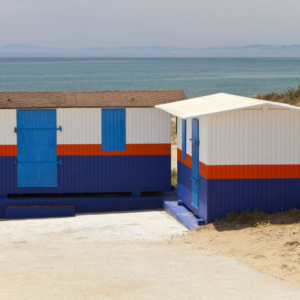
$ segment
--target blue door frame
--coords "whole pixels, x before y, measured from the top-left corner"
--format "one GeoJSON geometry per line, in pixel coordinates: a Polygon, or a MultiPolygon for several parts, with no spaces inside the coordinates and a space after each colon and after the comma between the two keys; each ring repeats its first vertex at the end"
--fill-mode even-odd
{"type": "Polygon", "coordinates": [[[15,131],[17,135],[17,159],[15,162],[17,165],[17,187],[57,187],[57,164],[62,162],[57,162],[57,130],[61,130],[61,128],[56,128],[56,109],[25,109],[23,110],[17,110],[17,127],[15,131]]]}
{"type": "Polygon", "coordinates": [[[192,140],[191,138],[192,146],[192,176],[190,177],[192,181],[192,205],[197,209],[199,209],[199,187],[200,183],[199,168],[199,147],[200,143],[199,134],[199,120],[197,119],[192,119],[192,140]]]}

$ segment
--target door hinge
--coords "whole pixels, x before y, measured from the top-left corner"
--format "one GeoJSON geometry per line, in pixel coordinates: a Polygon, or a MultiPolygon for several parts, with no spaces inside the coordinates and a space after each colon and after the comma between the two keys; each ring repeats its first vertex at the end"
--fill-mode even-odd
{"type": "Polygon", "coordinates": [[[189,140],[192,141],[194,144],[195,142],[196,147],[199,143],[199,141],[192,139],[189,140]]]}
{"type": "Polygon", "coordinates": [[[199,180],[194,178],[195,177],[190,176],[190,178],[193,182],[194,180],[195,185],[199,185],[200,181],[199,180]]]}

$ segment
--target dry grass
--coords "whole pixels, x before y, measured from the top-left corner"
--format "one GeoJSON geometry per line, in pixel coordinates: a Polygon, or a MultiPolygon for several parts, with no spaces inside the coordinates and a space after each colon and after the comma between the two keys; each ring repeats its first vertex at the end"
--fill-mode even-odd
{"type": "Polygon", "coordinates": [[[298,106],[300,105],[300,84],[298,88],[290,88],[285,91],[281,92],[278,92],[272,91],[268,93],[261,95],[257,95],[253,96],[253,98],[271,101],[289,104],[293,105],[298,106]]]}
{"type": "Polygon", "coordinates": [[[300,224],[300,209],[290,209],[289,211],[281,212],[274,213],[270,214],[257,210],[253,211],[248,210],[243,212],[239,214],[234,211],[230,213],[222,220],[218,220],[213,223],[216,228],[238,229],[245,228],[254,228],[267,226],[272,225],[283,225],[300,224]]]}

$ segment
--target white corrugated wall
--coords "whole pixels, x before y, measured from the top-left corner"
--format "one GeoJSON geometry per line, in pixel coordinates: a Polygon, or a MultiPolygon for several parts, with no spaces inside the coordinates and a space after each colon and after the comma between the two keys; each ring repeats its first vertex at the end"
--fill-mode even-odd
{"type": "Polygon", "coordinates": [[[239,111],[229,112],[208,116],[211,120],[211,124],[208,129],[210,132],[207,146],[210,149],[208,157],[207,164],[212,165],[255,165],[278,164],[299,164],[299,139],[300,117],[300,112],[289,110],[241,110],[239,111]]]}
{"type": "MultiPolygon", "coordinates": [[[[68,109],[57,109],[57,126],[62,126],[62,132],[59,131],[57,135],[57,144],[101,144],[101,108],[70,108],[68,109]]],[[[126,144],[149,144],[170,143],[171,137],[171,130],[170,115],[158,109],[152,108],[126,108],[126,144]]]]}
{"type": "Polygon", "coordinates": [[[171,122],[170,115],[165,112],[155,108],[126,108],[126,143],[131,144],[150,144],[171,143],[171,122]]]}
{"type": "Polygon", "coordinates": [[[16,109],[6,109],[4,110],[0,110],[0,145],[16,145],[17,143],[17,136],[15,132],[14,133],[14,128],[17,127],[16,113],[16,109]]]}
{"type": "MultiPolygon", "coordinates": [[[[199,118],[200,134],[200,161],[207,165],[251,165],[280,164],[300,164],[300,112],[291,110],[255,110],[243,110],[228,112],[205,116],[199,118]]],[[[192,119],[187,119],[187,123],[186,144],[187,154],[191,156],[191,125],[192,119]]],[[[178,118],[178,148],[182,149],[182,134],[181,129],[182,123],[182,119],[178,118]]]]}
{"type": "MultiPolygon", "coordinates": [[[[65,108],[63,109],[57,109],[57,126],[62,126],[63,131],[57,131],[57,144],[101,144],[101,108],[65,108]]],[[[170,143],[171,137],[171,131],[170,114],[154,108],[126,108],[126,144],[149,144],[170,143]]],[[[17,126],[17,118],[15,109],[0,110],[0,145],[17,145],[17,136],[13,129],[17,126]]]]}
{"type": "Polygon", "coordinates": [[[57,144],[101,144],[101,108],[66,108],[64,109],[57,109],[57,126],[62,126],[62,131],[58,131],[57,136],[57,144]]]}

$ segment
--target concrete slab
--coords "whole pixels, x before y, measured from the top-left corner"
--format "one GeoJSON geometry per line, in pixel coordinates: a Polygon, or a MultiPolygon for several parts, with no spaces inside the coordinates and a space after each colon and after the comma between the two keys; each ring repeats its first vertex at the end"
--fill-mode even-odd
{"type": "Polygon", "coordinates": [[[33,299],[54,300],[70,299],[75,300],[101,300],[120,299],[125,300],[188,299],[249,300],[247,299],[299,300],[300,286],[278,279],[238,262],[232,257],[225,256],[201,246],[201,238],[198,244],[190,244],[186,235],[189,231],[164,211],[148,211],[143,212],[114,213],[79,215],[74,218],[64,218],[0,221],[1,246],[0,251],[0,299],[21,300],[33,299]]]}

